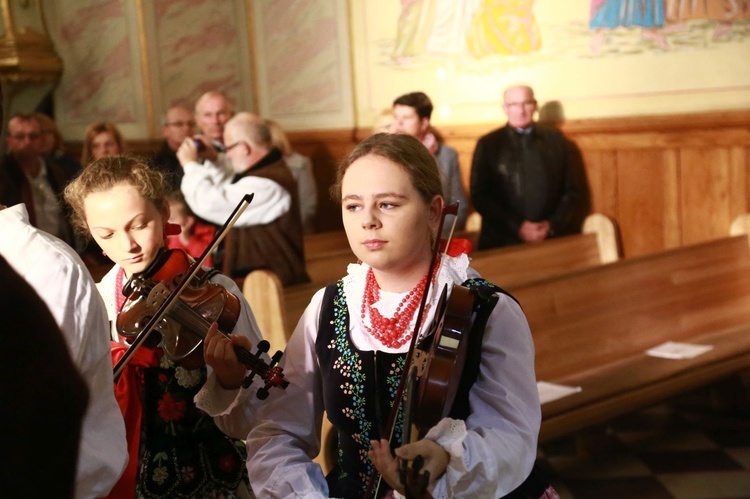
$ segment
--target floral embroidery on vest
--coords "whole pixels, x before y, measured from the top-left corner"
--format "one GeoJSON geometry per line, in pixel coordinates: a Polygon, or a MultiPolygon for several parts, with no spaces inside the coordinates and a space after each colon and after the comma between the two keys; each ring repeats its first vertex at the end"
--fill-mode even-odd
{"type": "MultiPolygon", "coordinates": [[[[332,370],[330,383],[324,384],[327,397],[337,400],[335,410],[340,411],[338,415],[329,413],[329,417],[338,431],[340,436],[348,439],[348,442],[340,442],[338,448],[338,473],[335,479],[339,481],[355,481],[364,485],[374,468],[367,454],[371,448],[369,440],[380,437],[378,429],[374,427],[375,410],[371,392],[368,400],[368,389],[376,383],[368,378],[377,370],[383,377],[379,386],[381,393],[375,394],[386,409],[385,418],[392,407],[405,361],[405,354],[390,354],[358,351],[351,342],[348,331],[349,327],[349,315],[342,282],[338,281],[333,299],[332,320],[325,323],[326,328],[330,323],[332,329],[325,332],[325,345],[317,345],[328,351],[325,360],[329,362],[332,370]],[[356,469],[356,476],[349,476],[356,469]],[[353,462],[354,458],[359,464],[353,462]]],[[[402,416],[400,412],[394,432],[394,442],[400,442],[402,431],[402,416]]],[[[319,332],[319,339],[323,336],[319,332]]]]}

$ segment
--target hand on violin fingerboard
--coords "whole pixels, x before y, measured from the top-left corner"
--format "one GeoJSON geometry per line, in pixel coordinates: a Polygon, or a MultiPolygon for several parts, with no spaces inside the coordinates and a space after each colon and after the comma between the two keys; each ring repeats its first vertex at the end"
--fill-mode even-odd
{"type": "Polygon", "coordinates": [[[218,327],[215,322],[209,329],[204,340],[204,357],[207,365],[211,366],[221,386],[226,389],[239,389],[246,375],[246,367],[238,361],[236,353],[234,351],[234,346],[240,346],[250,350],[252,347],[252,342],[245,336],[233,334],[227,336],[218,331],[218,327]]]}
{"type": "Polygon", "coordinates": [[[372,449],[368,454],[375,467],[389,486],[400,493],[404,494],[404,485],[401,481],[398,467],[400,460],[412,461],[419,455],[423,460],[422,472],[429,472],[430,484],[434,482],[445,473],[451,456],[439,445],[432,440],[422,439],[395,449],[395,458],[390,450],[390,443],[385,439],[371,441],[372,449]]]}

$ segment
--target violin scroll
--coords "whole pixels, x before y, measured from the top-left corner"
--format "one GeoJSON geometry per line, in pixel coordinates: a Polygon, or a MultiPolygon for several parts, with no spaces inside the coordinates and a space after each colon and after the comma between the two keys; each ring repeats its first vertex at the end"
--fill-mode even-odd
{"type": "Polygon", "coordinates": [[[279,349],[271,358],[271,362],[267,364],[260,358],[261,354],[269,352],[270,346],[268,340],[262,340],[257,346],[257,350],[255,354],[251,354],[245,349],[241,347],[235,346],[234,349],[239,361],[245,365],[250,371],[246,377],[242,384],[243,388],[248,388],[256,375],[261,376],[264,380],[264,386],[258,389],[256,395],[258,399],[265,400],[269,394],[269,388],[274,387],[280,387],[284,390],[290,383],[284,378],[283,369],[277,365],[283,355],[279,349]]]}

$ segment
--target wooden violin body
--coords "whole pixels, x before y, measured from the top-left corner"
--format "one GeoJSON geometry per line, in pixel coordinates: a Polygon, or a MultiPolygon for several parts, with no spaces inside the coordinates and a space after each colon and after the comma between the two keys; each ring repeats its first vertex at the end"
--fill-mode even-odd
{"type": "MultiPolygon", "coordinates": [[[[221,332],[233,331],[242,308],[239,299],[220,285],[209,281],[207,275],[201,271],[184,289],[179,298],[155,328],[159,334],[154,338],[160,338],[158,345],[169,359],[188,369],[194,369],[203,365],[202,351],[199,347],[210,325],[216,321],[221,332]]],[[[143,330],[148,322],[156,313],[167,297],[184,279],[193,259],[182,250],[171,250],[163,252],[146,271],[131,278],[125,286],[127,297],[116,323],[118,333],[127,339],[133,339],[143,330]]]]}
{"type": "MultiPolygon", "coordinates": [[[[193,279],[188,283],[184,282],[194,264],[193,259],[182,250],[173,249],[164,251],[147,270],[129,280],[123,291],[127,299],[117,319],[117,330],[123,336],[134,340],[127,353],[115,367],[115,377],[119,374],[134,350],[142,345],[159,346],[169,359],[188,369],[194,369],[204,365],[202,343],[211,325],[216,321],[222,334],[235,328],[241,309],[241,304],[238,298],[219,284],[213,283],[202,272],[193,272],[193,279]],[[158,332],[158,342],[145,343],[150,332],[158,332]],[[180,289],[179,296],[174,296],[176,289],[180,289]]],[[[266,384],[257,391],[258,398],[266,399],[270,387],[286,388],[289,382],[284,379],[283,371],[277,364],[283,354],[278,350],[271,358],[271,363],[266,363],[260,355],[269,351],[270,346],[267,341],[260,341],[255,354],[235,345],[234,350],[239,362],[251,370],[242,385],[247,388],[256,374],[262,378],[266,384]]]]}
{"type": "Polygon", "coordinates": [[[453,285],[449,297],[446,288],[442,292],[434,320],[428,334],[417,344],[409,380],[417,388],[408,392],[406,413],[410,423],[418,430],[418,439],[422,437],[443,418],[448,416],[453,404],[461,379],[468,346],[468,339],[471,331],[474,296],[468,288],[458,285],[453,285]]]}

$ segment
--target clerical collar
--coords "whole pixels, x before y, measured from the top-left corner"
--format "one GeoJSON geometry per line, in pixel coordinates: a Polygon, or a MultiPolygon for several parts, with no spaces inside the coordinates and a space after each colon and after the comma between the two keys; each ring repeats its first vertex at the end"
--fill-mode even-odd
{"type": "Polygon", "coordinates": [[[529,135],[532,133],[533,129],[533,125],[531,125],[525,128],[513,128],[516,132],[517,133],[521,135],[529,135]]]}

